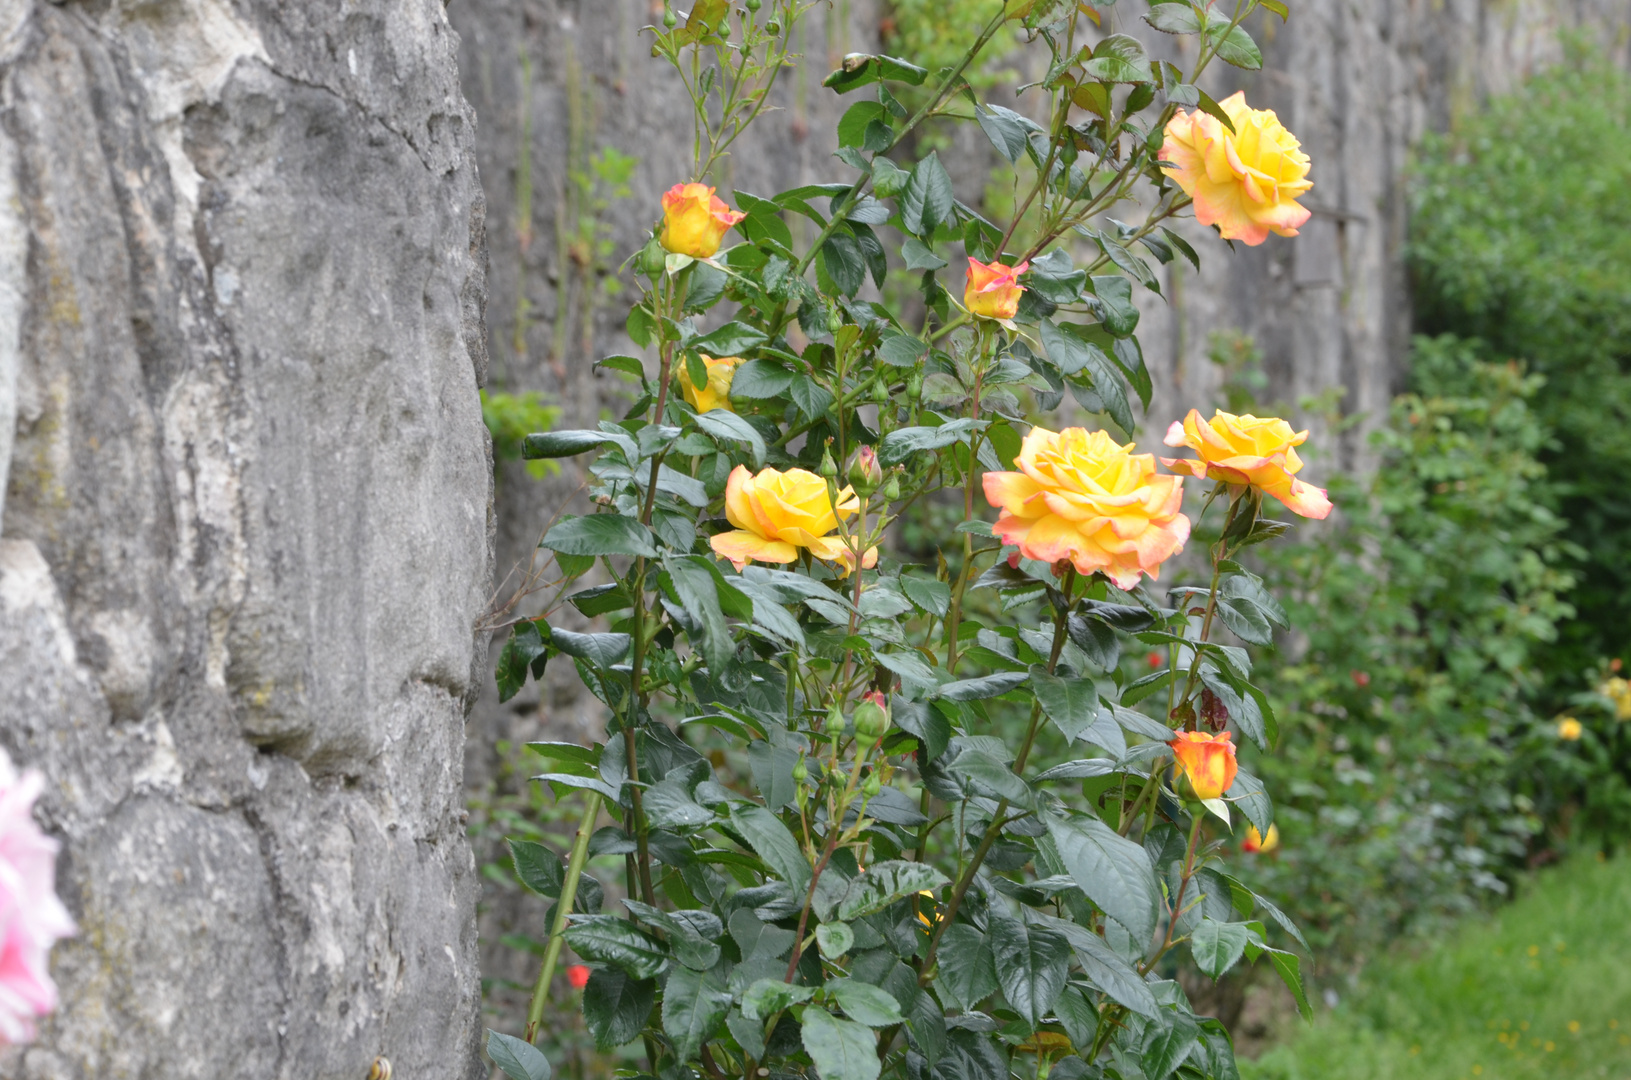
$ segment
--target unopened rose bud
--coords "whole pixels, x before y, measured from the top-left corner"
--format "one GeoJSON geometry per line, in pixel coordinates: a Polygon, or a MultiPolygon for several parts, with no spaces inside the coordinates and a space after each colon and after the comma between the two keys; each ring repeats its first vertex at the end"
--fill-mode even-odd
{"type": "Polygon", "coordinates": [[[744,0],[744,7],[751,13],[756,13],[762,8],[762,0],[744,0]]]}
{"type": "Polygon", "coordinates": [[[873,402],[879,405],[887,404],[890,398],[890,391],[888,382],[881,376],[872,384],[871,395],[873,402]]]}
{"type": "Polygon", "coordinates": [[[854,713],[854,722],[857,737],[868,741],[876,741],[889,731],[890,723],[887,700],[881,692],[873,691],[864,696],[854,713]]]}
{"type": "Polygon", "coordinates": [[[796,783],[803,783],[808,777],[808,767],[802,755],[795,765],[791,774],[796,783]]]}
{"type": "Polygon", "coordinates": [[[861,446],[852,457],[847,468],[847,478],[858,494],[865,496],[869,495],[883,483],[882,471],[877,459],[876,451],[871,446],[861,446]]]}
{"type": "Polygon", "coordinates": [[[843,327],[843,319],[841,313],[835,308],[829,309],[827,325],[829,332],[835,334],[843,327]]]}
{"type": "Polygon", "coordinates": [[[824,732],[835,737],[842,734],[845,728],[845,717],[839,704],[834,703],[827,714],[824,732]]]}
{"type": "Polygon", "coordinates": [[[901,497],[901,491],[898,473],[892,472],[884,488],[883,492],[884,498],[890,502],[898,501],[901,497]]]}
{"type": "Polygon", "coordinates": [[[881,790],[881,781],[875,772],[868,776],[863,785],[863,794],[869,799],[877,796],[881,790]]]}
{"type": "Polygon", "coordinates": [[[661,277],[665,271],[666,254],[665,250],[657,239],[653,238],[646,244],[641,253],[640,260],[640,268],[647,277],[655,280],[661,277]]]}
{"type": "Polygon", "coordinates": [[[838,474],[838,468],[832,456],[829,442],[823,453],[822,459],[818,467],[818,474],[827,480],[834,480],[838,474]]]}
{"type": "Polygon", "coordinates": [[[664,26],[669,29],[673,29],[677,24],[678,20],[676,15],[671,6],[665,8],[663,19],[664,26]]]}
{"type": "Polygon", "coordinates": [[[907,378],[906,389],[907,400],[910,406],[915,407],[921,397],[924,379],[921,371],[915,371],[907,378]]]}
{"type": "Polygon", "coordinates": [[[779,20],[773,19],[766,22],[765,28],[767,32],[772,35],[779,35],[781,31],[781,25],[779,20]]]}

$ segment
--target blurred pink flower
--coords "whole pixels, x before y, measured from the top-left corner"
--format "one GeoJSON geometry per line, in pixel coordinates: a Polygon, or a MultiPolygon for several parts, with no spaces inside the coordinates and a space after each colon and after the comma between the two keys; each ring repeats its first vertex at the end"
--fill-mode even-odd
{"type": "Polygon", "coordinates": [[[5,751],[0,750],[0,1044],[14,1044],[33,1040],[36,1020],[56,1009],[57,992],[48,970],[48,953],[55,942],[76,932],[75,925],[55,893],[54,879],[58,843],[44,834],[33,819],[32,808],[44,784],[43,776],[31,769],[19,775],[5,751]]]}

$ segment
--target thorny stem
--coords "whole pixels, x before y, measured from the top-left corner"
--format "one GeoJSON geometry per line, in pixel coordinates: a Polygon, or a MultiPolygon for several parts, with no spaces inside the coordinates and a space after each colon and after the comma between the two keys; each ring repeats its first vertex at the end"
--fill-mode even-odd
{"type": "Polygon", "coordinates": [[[601,805],[601,795],[592,791],[587,793],[587,800],[568,862],[543,962],[530,1003],[524,1036],[527,1042],[533,1042],[542,1019],[549,987],[563,946],[567,918],[575,902],[577,891],[587,859],[588,846],[601,805]]]}

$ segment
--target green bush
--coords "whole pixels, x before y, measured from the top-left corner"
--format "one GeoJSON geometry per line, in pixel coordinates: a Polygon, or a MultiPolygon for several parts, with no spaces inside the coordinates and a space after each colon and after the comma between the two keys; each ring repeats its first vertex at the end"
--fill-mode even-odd
{"type": "Polygon", "coordinates": [[[1569,523],[1568,534],[1584,551],[1578,589],[1570,598],[1580,614],[1547,652],[1546,669],[1565,683],[1604,656],[1620,655],[1631,645],[1631,624],[1622,615],[1631,603],[1631,508],[1617,485],[1631,464],[1631,157],[1631,75],[1580,52],[1422,149],[1414,195],[1411,255],[1419,329],[1480,339],[1487,358],[1519,358],[1547,379],[1533,399],[1534,412],[1557,436],[1539,455],[1554,477],[1552,497],[1569,523]]]}
{"type": "Polygon", "coordinates": [[[1320,937],[1315,948],[1360,956],[1399,934],[1429,931],[1487,897],[1502,894],[1539,826],[1532,802],[1509,783],[1539,725],[1532,704],[1540,679],[1533,659],[1570,614],[1562,521],[1547,508],[1546,471],[1537,459],[1548,434],[1530,405],[1543,381],[1513,365],[1478,362],[1469,344],[1447,337],[1415,342],[1412,392],[1399,397],[1377,442],[1383,461],[1368,490],[1332,485],[1348,526],[1296,545],[1268,573],[1296,625],[1307,629],[1306,648],[1295,661],[1270,667],[1283,730],[1281,750],[1260,765],[1280,801],[1281,851],[1256,859],[1255,878],[1320,937]]]}

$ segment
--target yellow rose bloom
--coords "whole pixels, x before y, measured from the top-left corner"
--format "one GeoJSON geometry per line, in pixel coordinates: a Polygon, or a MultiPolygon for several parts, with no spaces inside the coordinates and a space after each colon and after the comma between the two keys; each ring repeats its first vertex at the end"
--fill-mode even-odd
{"type": "Polygon", "coordinates": [[[1277,499],[1294,512],[1306,518],[1324,519],[1333,509],[1325,491],[1294,478],[1304,465],[1294,449],[1306,440],[1308,431],[1294,433],[1286,420],[1216,412],[1210,422],[1203,420],[1197,410],[1191,410],[1183,422],[1173,422],[1164,440],[1167,446],[1185,446],[1196,451],[1201,459],[1161,459],[1169,468],[1201,478],[1209,478],[1231,484],[1250,485],[1277,499]]]}
{"type": "Polygon", "coordinates": [[[1005,543],[1015,545],[1023,556],[1052,564],[1068,558],[1083,575],[1101,570],[1122,589],[1134,588],[1143,573],[1157,579],[1161,563],[1181,550],[1189,535],[1191,522],[1182,513],[1182,480],[1156,473],[1154,456],[1131,454],[1132,444],[1119,445],[1104,432],[1069,427],[1058,434],[1036,426],[1025,438],[1016,462],[1019,472],[986,472],[983,483],[989,504],[1002,511],[992,530],[1005,543]]]}
{"type": "Polygon", "coordinates": [[[1631,720],[1631,683],[1619,676],[1613,676],[1608,679],[1598,688],[1598,692],[1609,699],[1614,703],[1616,719],[1620,721],[1631,720]]]}
{"type": "Polygon", "coordinates": [[[1558,722],[1557,727],[1558,736],[1562,739],[1568,741],[1576,741],[1580,739],[1583,733],[1583,725],[1575,717],[1565,717],[1558,722]]]}
{"type": "Polygon", "coordinates": [[[1271,823],[1270,828],[1266,836],[1259,832],[1256,826],[1249,826],[1246,836],[1241,845],[1242,851],[1246,853],[1267,853],[1276,849],[1279,845],[1279,834],[1277,825],[1271,823]]]}
{"type": "Polygon", "coordinates": [[[715,188],[697,183],[674,185],[662,198],[664,219],[659,241],[666,250],[700,259],[710,258],[718,251],[725,233],[745,218],[745,214],[733,211],[715,195],[715,188]]]}
{"type": "Polygon", "coordinates": [[[699,389],[692,384],[688,364],[680,364],[679,382],[684,398],[699,414],[715,409],[734,411],[729,399],[729,391],[734,375],[734,368],[745,361],[740,357],[727,357],[717,359],[701,355],[707,374],[707,383],[699,389]]]}
{"type": "Polygon", "coordinates": [[[1217,225],[1223,239],[1240,240],[1250,246],[1261,245],[1270,233],[1293,237],[1312,215],[1295,201],[1314,186],[1306,179],[1311,163],[1297,139],[1286,130],[1272,110],[1251,110],[1242,91],[1219,103],[1234,125],[1233,133],[1215,117],[1198,110],[1178,113],[1168,122],[1161,158],[1173,165],[1162,169],[1194,202],[1196,220],[1205,225],[1217,225]]]}
{"type": "MultiPolygon", "coordinates": [[[[839,519],[828,499],[826,482],[814,473],[797,468],[782,472],[770,467],[752,475],[744,466],[737,466],[726,481],[726,517],[736,529],[711,537],[710,546],[718,557],[730,560],[739,572],[749,561],[783,564],[795,562],[802,547],[818,558],[841,563],[847,573],[852,567],[853,553],[842,537],[827,535],[837,529],[839,519]]],[[[838,492],[837,513],[846,521],[858,512],[859,501],[847,486],[838,492]]],[[[869,569],[877,563],[876,547],[867,550],[862,565],[869,569]]]]}
{"type": "Polygon", "coordinates": [[[976,316],[998,320],[1013,319],[1017,313],[1020,298],[1025,290],[1016,279],[1028,270],[1028,261],[1012,267],[998,262],[986,265],[970,257],[968,263],[964,302],[968,310],[976,316]]]}
{"type": "Polygon", "coordinates": [[[1204,800],[1222,797],[1232,786],[1238,770],[1235,750],[1228,730],[1216,735],[1197,732],[1179,731],[1170,745],[1180,770],[1188,778],[1197,798],[1204,800]]]}

